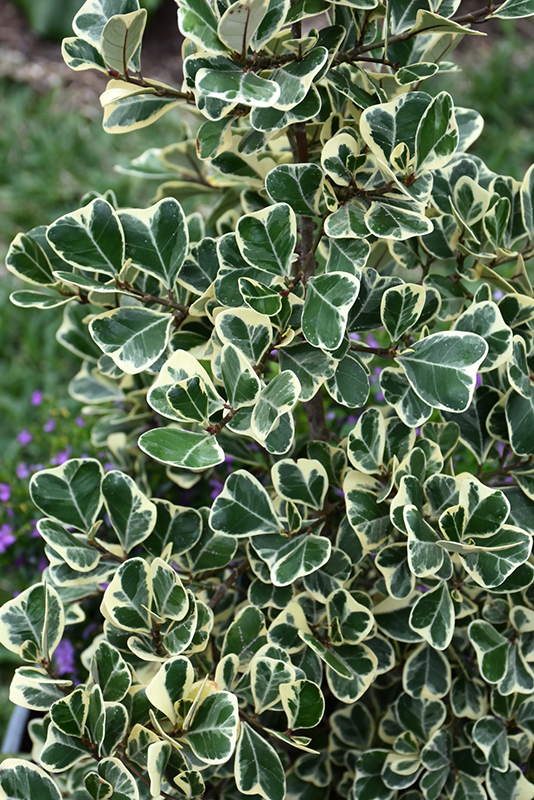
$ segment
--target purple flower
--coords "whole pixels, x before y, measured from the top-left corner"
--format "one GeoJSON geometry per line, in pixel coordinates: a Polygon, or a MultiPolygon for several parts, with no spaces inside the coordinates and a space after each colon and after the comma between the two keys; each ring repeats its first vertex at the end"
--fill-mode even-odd
{"type": "Polygon", "coordinates": [[[40,471],[44,469],[44,464],[33,464],[35,465],[30,465],[30,471],[32,474],[36,472],[40,471]]]}
{"type": "Polygon", "coordinates": [[[496,302],[502,298],[504,296],[502,291],[498,289],[493,292],[493,298],[496,302]]]}
{"type": "Polygon", "coordinates": [[[43,393],[41,390],[37,390],[32,393],[31,398],[31,402],[32,406],[38,406],[42,403],[43,399],[43,393]]]}
{"type": "Polygon", "coordinates": [[[212,489],[210,496],[212,500],[215,500],[220,494],[224,488],[224,484],[220,481],[216,479],[210,479],[209,484],[212,489]]]}
{"type": "Polygon", "coordinates": [[[361,337],[359,333],[350,333],[349,336],[350,339],[354,341],[358,341],[362,338],[361,337]]]}
{"type": "Polygon", "coordinates": [[[373,334],[368,334],[366,338],[366,342],[367,346],[375,348],[377,348],[380,346],[378,341],[376,339],[373,334]]]}
{"type": "Polygon", "coordinates": [[[478,387],[482,385],[482,377],[480,373],[477,373],[476,378],[475,386],[478,387]]]}
{"type": "Polygon", "coordinates": [[[24,446],[30,443],[33,439],[32,435],[27,429],[23,429],[17,436],[19,443],[24,446]]]}
{"type": "Polygon", "coordinates": [[[16,468],[16,475],[20,480],[24,480],[30,476],[30,470],[25,462],[20,462],[16,468]]]}
{"type": "Polygon", "coordinates": [[[5,502],[9,501],[11,494],[11,488],[9,484],[5,483],[0,483],[0,501],[5,502]]]}
{"type": "Polygon", "coordinates": [[[49,418],[43,427],[43,431],[47,433],[51,432],[55,429],[56,425],[56,423],[54,419],[53,418],[49,418]]]}
{"type": "Polygon", "coordinates": [[[47,557],[43,556],[39,559],[38,564],[38,571],[42,573],[48,566],[48,562],[47,557]]]}
{"type": "Polygon", "coordinates": [[[81,416],[77,416],[75,419],[75,422],[77,426],[81,427],[85,427],[85,423],[86,424],[84,420],[81,416]]]}
{"type": "Polygon", "coordinates": [[[31,535],[32,538],[39,538],[42,536],[37,528],[35,520],[30,520],[30,524],[32,524],[32,528],[31,535]]]}
{"type": "Polygon", "coordinates": [[[61,675],[73,672],[75,664],[75,649],[71,642],[67,639],[63,639],[56,648],[53,657],[56,674],[61,675]]]}
{"type": "Polygon", "coordinates": [[[56,456],[50,459],[50,463],[53,465],[59,466],[65,463],[70,457],[72,450],[71,445],[67,445],[66,449],[57,453],[56,456]]]}
{"type": "Polygon", "coordinates": [[[15,537],[13,534],[13,527],[6,523],[5,523],[0,526],[0,553],[4,553],[9,546],[15,542],[15,537]]]}
{"type": "Polygon", "coordinates": [[[336,412],[332,410],[333,411],[330,411],[326,412],[325,417],[328,420],[334,420],[336,417],[336,412]]]}

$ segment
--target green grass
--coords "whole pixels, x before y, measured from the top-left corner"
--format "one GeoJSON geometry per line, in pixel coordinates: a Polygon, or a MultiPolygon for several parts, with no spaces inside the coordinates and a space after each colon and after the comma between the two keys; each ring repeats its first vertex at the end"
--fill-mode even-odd
{"type": "Polygon", "coordinates": [[[127,165],[131,159],[150,147],[170,144],[177,138],[178,118],[172,112],[153,126],[125,135],[108,135],[101,127],[101,109],[95,95],[94,108],[73,108],[73,89],[56,88],[47,95],[40,95],[30,86],[0,78],[3,118],[0,128],[0,256],[3,261],[9,244],[18,231],[26,231],[37,225],[48,224],[62,214],[79,207],[82,196],[91,189],[100,192],[113,188],[121,206],[148,205],[157,187],[152,182],[119,174],[113,170],[115,164],[127,165]]]}

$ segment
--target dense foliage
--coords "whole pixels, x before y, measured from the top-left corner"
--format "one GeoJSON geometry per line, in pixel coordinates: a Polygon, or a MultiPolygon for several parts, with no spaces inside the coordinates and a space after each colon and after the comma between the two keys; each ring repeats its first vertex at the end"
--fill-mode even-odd
{"type": "Polygon", "coordinates": [[[84,361],[69,390],[92,421],[92,444],[112,451],[117,468],[105,470],[95,458],[76,458],[33,474],[29,487],[49,562],[42,579],[0,609],[0,640],[24,661],[11,685],[11,701],[44,714],[30,723],[36,764],[10,758],[0,772],[0,797],[18,800],[185,798],[331,800],[532,800],[534,796],[534,568],[530,560],[534,527],[534,292],[527,267],[534,252],[534,168],[520,181],[493,173],[468,150],[484,126],[477,111],[456,107],[447,91],[434,96],[421,89],[423,81],[456,68],[444,59],[463,36],[479,35],[486,19],[534,16],[534,0],[508,0],[462,15],[459,0],[297,0],[179,1],[178,22],[183,36],[184,84],[177,90],[141,73],[140,47],[147,13],[135,0],[87,0],[73,21],[76,36],[63,41],[63,57],[73,69],[96,68],[111,78],[102,98],[105,130],[117,134],[147,125],[177,106],[183,113],[183,140],[135,159],[130,170],[160,182],[155,204],[146,209],[118,207],[113,193],[89,198],[85,206],[13,240],[5,263],[32,287],[12,294],[14,304],[39,309],[64,306],[58,340],[84,361]],[[59,673],[53,657],[82,624],[93,631],[77,663],[59,673]]]}

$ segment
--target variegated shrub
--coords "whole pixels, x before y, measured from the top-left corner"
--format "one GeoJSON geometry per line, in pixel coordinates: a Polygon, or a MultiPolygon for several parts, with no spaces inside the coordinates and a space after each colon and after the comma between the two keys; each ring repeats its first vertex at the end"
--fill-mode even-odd
{"type": "Polygon", "coordinates": [[[463,36],[481,36],[487,19],[534,16],[534,0],[504,0],[468,14],[453,0],[178,0],[178,23],[183,36],[183,86],[176,88],[143,76],[140,53],[146,13],[135,0],[86,0],[63,47],[64,60],[75,70],[98,69],[111,79],[102,97],[105,129],[116,134],[147,125],[175,107],[184,120],[182,141],[141,154],[129,169],[159,185],[149,209],[119,208],[114,195],[87,196],[85,206],[13,240],[6,266],[32,287],[13,293],[13,303],[34,308],[65,307],[57,338],[84,361],[69,390],[93,419],[93,443],[110,448],[118,468],[107,472],[94,459],[76,459],[33,476],[30,489],[50,563],[42,579],[0,610],[0,640],[23,660],[10,688],[13,702],[45,713],[31,723],[34,762],[12,759],[1,765],[0,796],[12,800],[147,800],[151,797],[289,800],[532,800],[534,727],[534,294],[528,265],[534,254],[534,168],[521,180],[495,174],[469,150],[483,128],[478,112],[455,106],[450,93],[429,94],[432,76],[455,72],[447,56],[463,36]],[[97,635],[81,655],[84,683],[76,684],[53,670],[52,657],[66,630],[91,621],[97,635]]]}

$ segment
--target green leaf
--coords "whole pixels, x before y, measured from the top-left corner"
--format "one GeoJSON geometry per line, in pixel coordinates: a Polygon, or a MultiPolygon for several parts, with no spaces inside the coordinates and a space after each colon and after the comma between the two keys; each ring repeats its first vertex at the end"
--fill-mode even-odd
{"type": "Polygon", "coordinates": [[[88,744],[84,744],[81,739],[64,734],[64,733],[52,723],[48,727],[46,739],[44,746],[40,754],[40,762],[46,769],[56,772],[63,772],[71,767],[78,762],[90,755],[90,750],[88,744]]]}
{"type": "Polygon", "coordinates": [[[245,277],[241,277],[238,282],[240,291],[246,303],[257,313],[272,316],[278,315],[282,307],[282,298],[279,290],[265,286],[259,282],[245,277]]]}
{"type": "Polygon", "coordinates": [[[497,770],[502,773],[508,770],[509,748],[506,729],[502,722],[493,716],[486,716],[477,720],[473,728],[473,738],[475,742],[484,754],[490,767],[497,770]]]}
{"type": "Polygon", "coordinates": [[[96,69],[107,74],[107,68],[101,53],[93,44],[81,38],[75,37],[69,37],[62,40],[61,54],[68,67],[76,71],[91,69],[96,69]]]}
{"type": "Polygon", "coordinates": [[[98,763],[97,770],[101,779],[110,784],[113,788],[112,800],[139,800],[139,793],[136,782],[134,778],[129,771],[121,762],[118,758],[106,758],[98,763]]]}
{"type": "Polygon", "coordinates": [[[139,448],[153,458],[163,463],[197,472],[203,471],[224,461],[224,454],[215,437],[200,433],[169,427],[150,430],[141,435],[138,441],[139,448]]]}
{"type": "Polygon", "coordinates": [[[235,771],[236,785],[241,793],[259,795],[267,800],[284,800],[286,793],[285,775],[280,758],[270,743],[245,722],[242,722],[240,735],[236,750],[235,771]]]}
{"type": "Polygon", "coordinates": [[[331,543],[324,537],[308,534],[295,537],[291,539],[279,549],[271,566],[271,580],[275,586],[286,586],[291,584],[299,577],[308,575],[321,567],[328,561],[331,551],[331,543]]]}
{"type": "Polygon", "coordinates": [[[303,403],[312,399],[322,384],[328,379],[332,380],[336,363],[331,354],[317,349],[306,342],[299,342],[280,348],[278,352],[279,356],[280,371],[292,371],[298,379],[301,387],[299,398],[303,403]]]}
{"type": "Polygon", "coordinates": [[[194,679],[194,672],[191,662],[184,656],[176,656],[169,659],[163,664],[147,686],[146,695],[151,704],[160,711],[175,725],[178,720],[178,714],[181,700],[189,696],[193,687],[194,679]]]}
{"type": "Polygon", "coordinates": [[[485,793],[480,783],[473,778],[466,774],[460,773],[457,780],[452,798],[451,800],[485,800],[485,793]]]}
{"type": "Polygon", "coordinates": [[[329,648],[334,652],[336,657],[342,660],[345,666],[352,673],[350,678],[343,677],[327,663],[326,675],[328,684],[332,692],[337,699],[344,703],[355,702],[364,694],[376,678],[378,662],[377,658],[371,649],[362,644],[354,645],[344,644],[337,647],[329,648]]]}
{"type": "Polygon", "coordinates": [[[327,599],[327,617],[331,631],[338,629],[342,641],[339,643],[357,644],[365,640],[374,628],[374,619],[370,611],[364,606],[356,601],[352,595],[341,587],[332,592],[327,599]]]}
{"type": "Polygon", "coordinates": [[[229,404],[233,410],[254,404],[261,389],[261,383],[252,366],[239,349],[229,342],[222,347],[220,359],[221,376],[223,380],[229,404]]]}
{"type": "Polygon", "coordinates": [[[280,94],[280,87],[271,80],[264,79],[252,72],[244,72],[240,70],[230,71],[219,69],[200,68],[197,73],[195,80],[196,88],[201,94],[210,98],[216,98],[229,103],[242,103],[254,107],[267,108],[272,106],[277,100],[280,94]]]}
{"type": "Polygon", "coordinates": [[[464,546],[464,550],[460,556],[461,561],[475,582],[487,589],[501,586],[517,567],[525,563],[529,556],[531,545],[531,539],[530,535],[513,526],[505,525],[499,532],[490,537],[472,537],[473,552],[469,553],[469,545],[464,546]]]}
{"type": "Polygon", "coordinates": [[[184,261],[188,248],[189,240],[185,216],[179,203],[173,198],[167,198],[146,209],[129,209],[120,211],[119,218],[124,231],[125,241],[125,258],[131,258],[134,266],[162,281],[168,290],[172,290],[177,276],[184,261]]]}
{"type": "Polygon", "coordinates": [[[150,568],[147,562],[139,557],[129,559],[120,566],[106,590],[101,607],[104,617],[114,625],[124,630],[145,633],[150,633],[152,622],[150,612],[151,599],[150,568]]]}
{"type": "Polygon", "coordinates": [[[459,331],[468,331],[479,335],[488,343],[488,351],[486,357],[479,368],[480,372],[485,372],[497,368],[508,361],[512,353],[512,331],[505,323],[496,304],[490,301],[474,303],[455,321],[453,329],[459,331]]]}
{"type": "Polygon", "coordinates": [[[276,431],[278,421],[295,407],[300,394],[300,384],[296,375],[288,370],[278,374],[262,389],[252,412],[251,423],[252,433],[262,444],[272,432],[276,431]]]}
{"type": "Polygon", "coordinates": [[[29,290],[14,291],[10,296],[10,301],[16,306],[24,308],[35,308],[46,309],[59,307],[71,302],[75,297],[64,297],[60,295],[55,295],[29,290]]]}
{"type": "Polygon", "coordinates": [[[227,8],[222,16],[218,26],[218,35],[221,41],[231,50],[240,55],[246,55],[249,46],[268,9],[268,0],[238,0],[227,8]]]}
{"type": "Polygon", "coordinates": [[[94,569],[99,563],[101,555],[96,548],[88,543],[86,536],[80,534],[76,535],[67,531],[63,526],[48,519],[43,519],[38,521],[37,525],[39,532],[48,545],[68,564],[71,569],[81,572],[88,572],[94,569]]]}
{"type": "Polygon", "coordinates": [[[50,286],[55,284],[56,280],[52,273],[52,267],[46,253],[36,240],[28,235],[19,233],[10,245],[5,261],[7,269],[25,282],[42,286],[50,286]]]}
{"type": "Polygon", "coordinates": [[[284,459],[276,463],[271,470],[273,485],[278,494],[288,500],[306,505],[317,510],[322,509],[328,486],[328,477],[325,469],[321,463],[315,460],[302,458],[295,462],[289,459],[284,459]]]}
{"type": "Polygon", "coordinates": [[[411,733],[421,741],[427,743],[431,737],[442,725],[446,716],[446,708],[442,700],[415,699],[404,693],[398,696],[396,704],[396,717],[403,728],[411,733]]]}
{"type": "Polygon", "coordinates": [[[399,85],[404,86],[419,82],[427,78],[431,77],[437,72],[439,68],[437,64],[425,62],[418,62],[420,63],[411,64],[401,67],[395,74],[395,80],[399,85]]]}
{"type": "Polygon", "coordinates": [[[147,402],[157,413],[174,420],[183,421],[183,418],[169,405],[168,393],[176,384],[195,377],[199,378],[201,383],[207,391],[209,399],[209,411],[210,415],[221,409],[223,405],[222,399],[216,390],[210,377],[194,356],[188,352],[180,349],[175,351],[171,357],[162,367],[157,378],[150,388],[147,395],[147,402]]]}
{"type": "Polygon", "coordinates": [[[366,240],[360,239],[350,239],[336,238],[329,241],[328,261],[325,270],[327,272],[346,272],[352,274],[358,274],[358,270],[364,267],[370,254],[370,245],[366,240]]]}
{"type": "Polygon", "coordinates": [[[403,688],[411,696],[417,699],[440,699],[446,696],[451,688],[451,669],[448,659],[437,650],[425,643],[416,649],[407,659],[403,671],[403,688]]]}
{"type": "Polygon", "coordinates": [[[58,787],[51,777],[41,768],[24,760],[14,758],[3,760],[0,775],[0,799],[5,800],[28,800],[39,797],[40,800],[61,800],[62,796],[58,787]]]}
{"type": "Polygon", "coordinates": [[[504,797],[510,798],[510,800],[532,800],[534,797],[534,787],[532,783],[526,779],[519,767],[510,762],[507,772],[503,773],[493,769],[490,766],[486,778],[486,787],[491,800],[500,800],[504,797]]]}
{"type": "Polygon", "coordinates": [[[180,4],[178,11],[178,21],[180,30],[184,36],[188,37],[203,50],[210,52],[227,54],[227,47],[219,40],[217,32],[219,19],[207,0],[187,0],[180,4]]]}
{"type": "Polygon", "coordinates": [[[422,116],[417,129],[415,141],[416,168],[419,173],[423,170],[433,170],[443,168],[449,161],[453,155],[458,145],[458,129],[454,113],[454,106],[452,98],[447,92],[442,92],[434,97],[422,116]]]}
{"type": "Polygon", "coordinates": [[[10,702],[21,707],[39,711],[48,712],[54,702],[64,697],[63,690],[68,690],[72,685],[71,681],[50,677],[44,669],[24,666],[16,669],[9,690],[9,696],[10,702]]]}
{"type": "Polygon", "coordinates": [[[92,526],[96,519],[102,503],[100,489],[103,472],[100,462],[95,459],[72,459],[57,467],[41,471],[33,475],[30,481],[30,493],[32,501],[41,511],[64,525],[71,526],[85,532],[92,526]]]}
{"type": "Polygon", "coordinates": [[[66,697],[54,703],[50,710],[50,715],[53,723],[66,735],[82,738],[85,730],[85,725],[89,708],[89,694],[82,688],[77,688],[66,697]]]}
{"type": "Polygon", "coordinates": [[[109,702],[121,701],[127,693],[132,683],[132,679],[130,671],[120,652],[103,639],[98,644],[93,654],[90,671],[93,679],[101,688],[104,701],[109,702]]]}
{"type": "MultiPolygon", "coordinates": [[[[312,84],[314,78],[324,66],[328,58],[328,51],[323,47],[315,47],[300,59],[273,70],[269,80],[279,87],[280,93],[273,103],[275,109],[286,112],[296,107],[305,99],[312,84]]],[[[285,20],[287,25],[292,13],[291,11],[285,20]]]]}
{"type": "Polygon", "coordinates": [[[115,14],[126,14],[139,10],[139,5],[138,0],[114,0],[114,2],[109,2],[109,0],[86,0],[78,11],[74,18],[72,25],[76,34],[87,41],[99,45],[101,34],[108,20],[115,14]]]}
{"type": "Polygon", "coordinates": [[[234,653],[239,659],[240,669],[248,665],[255,654],[267,641],[266,634],[267,630],[263,613],[254,606],[245,606],[237,616],[227,630],[221,650],[221,658],[234,653]]]}
{"type": "Polygon", "coordinates": [[[388,538],[391,528],[389,505],[384,502],[377,502],[377,495],[383,487],[377,480],[363,473],[354,470],[349,472],[344,479],[343,490],[345,492],[348,518],[362,545],[365,549],[372,550],[376,548],[388,538]]]}
{"type": "Polygon", "coordinates": [[[368,373],[355,353],[350,352],[338,363],[334,373],[326,382],[326,388],[328,392],[335,401],[349,408],[358,408],[365,405],[369,395],[370,389],[368,373]]]}
{"type": "Polygon", "coordinates": [[[105,312],[92,318],[89,324],[89,330],[93,339],[103,352],[111,357],[118,367],[129,374],[138,374],[154,363],[165,351],[174,319],[170,314],[156,312],[146,308],[125,306],[105,312]]]}
{"type": "Polygon", "coordinates": [[[488,708],[488,704],[486,696],[486,685],[479,679],[475,678],[471,680],[462,675],[458,675],[454,680],[452,684],[450,698],[453,712],[456,717],[465,717],[474,720],[479,718],[485,714],[488,708]]]}
{"type": "Polygon", "coordinates": [[[132,58],[140,46],[146,23],[147,14],[146,9],[140,9],[127,14],[116,14],[109,19],[102,31],[100,39],[100,48],[103,59],[107,67],[122,74],[126,74],[132,58]]]}
{"type": "Polygon", "coordinates": [[[411,207],[406,208],[402,205],[403,201],[400,197],[396,200],[377,202],[373,202],[364,217],[365,224],[370,232],[377,237],[402,241],[417,236],[423,236],[433,231],[432,221],[424,216],[421,212],[411,207]]]}
{"type": "Polygon", "coordinates": [[[530,386],[529,397],[525,398],[513,390],[506,396],[505,410],[511,446],[514,452],[518,455],[530,456],[534,451],[534,387],[530,386]]]}
{"type": "Polygon", "coordinates": [[[375,563],[385,580],[388,593],[391,597],[402,599],[406,598],[413,592],[415,585],[415,578],[410,568],[408,560],[408,553],[406,545],[402,543],[396,543],[385,547],[379,552],[376,558],[375,563]]]}
{"type": "Polygon", "coordinates": [[[492,16],[500,18],[513,18],[511,19],[526,17],[534,15],[534,5],[532,0],[505,0],[492,14],[492,16]]]}
{"type": "Polygon", "coordinates": [[[460,441],[473,453],[479,464],[483,464],[486,460],[494,440],[488,432],[487,421],[492,410],[500,399],[500,393],[494,388],[482,385],[475,389],[472,403],[466,411],[460,414],[446,412],[442,412],[443,417],[458,424],[460,429],[460,441]]]}
{"type": "Polygon", "coordinates": [[[214,501],[210,514],[209,524],[214,531],[223,534],[239,537],[244,537],[270,533],[279,533],[282,526],[276,515],[270,498],[263,486],[255,477],[244,470],[237,470],[228,477],[222,492],[214,501]]]}
{"type": "Polygon", "coordinates": [[[271,344],[273,334],[271,321],[268,317],[250,309],[241,308],[237,310],[225,310],[218,314],[216,320],[216,331],[223,344],[230,343],[239,349],[251,365],[258,364],[271,344]]]}
{"type": "Polygon", "coordinates": [[[217,256],[217,244],[215,239],[206,237],[197,245],[192,248],[188,256],[180,268],[177,275],[177,282],[195,294],[200,295],[207,291],[212,284],[216,279],[219,267],[219,262],[217,256]]]}
{"type": "Polygon", "coordinates": [[[455,620],[454,609],[446,581],[440,581],[435,588],[420,596],[412,608],[409,621],[410,626],[433,647],[438,650],[445,650],[449,645],[454,634],[455,620]]]}
{"type": "Polygon", "coordinates": [[[207,424],[209,415],[209,399],[206,387],[198,376],[176,382],[167,392],[166,397],[169,406],[180,421],[191,422],[196,422],[202,424],[207,424]]]}
{"type": "Polygon", "coordinates": [[[283,164],[276,167],[267,174],[265,181],[266,190],[274,203],[285,203],[289,205],[295,214],[308,215],[314,216],[319,213],[322,192],[323,172],[317,164],[283,164]]]}
{"type": "Polygon", "coordinates": [[[118,537],[124,552],[128,553],[150,535],[156,523],[156,506],[146,498],[129,475],[113,469],[105,475],[102,482],[102,491],[107,512],[113,527],[118,537]]]}
{"type": "Polygon", "coordinates": [[[488,346],[482,338],[475,334],[450,331],[432,334],[414,344],[397,357],[414,391],[427,404],[436,408],[456,412],[466,411],[471,402],[474,390],[477,370],[487,354],[488,346]]]}
{"type": "Polygon", "coordinates": [[[332,272],[315,277],[311,277],[308,281],[302,320],[302,329],[307,341],[315,347],[319,347],[329,350],[335,350],[342,344],[349,312],[358,295],[360,283],[357,277],[347,273],[337,272],[332,272]]]}
{"type": "Polygon", "coordinates": [[[361,415],[356,425],[349,434],[347,445],[347,455],[352,465],[362,472],[372,474],[382,472],[385,443],[385,423],[383,415],[378,409],[368,408],[361,415]]]}
{"type": "Polygon", "coordinates": [[[391,287],[384,292],[381,303],[381,318],[392,343],[398,341],[405,333],[415,325],[423,310],[425,302],[425,288],[418,285],[406,283],[399,287],[395,286],[391,287]]]}
{"type": "Polygon", "coordinates": [[[254,710],[257,715],[277,704],[280,697],[280,685],[291,683],[295,678],[295,669],[284,661],[280,659],[259,655],[252,659],[250,666],[250,680],[251,690],[254,701],[254,710]]]}
{"type": "Polygon", "coordinates": [[[403,517],[408,536],[408,559],[411,571],[418,577],[433,577],[442,567],[444,559],[444,549],[438,545],[439,536],[423,517],[421,511],[412,504],[404,508],[403,517]]]}
{"type": "Polygon", "coordinates": [[[54,250],[62,259],[73,266],[93,272],[103,273],[114,277],[120,273],[125,257],[124,235],[118,215],[110,204],[105,199],[97,198],[86,206],[61,217],[49,226],[47,232],[47,239],[54,250]]]}
{"type": "MultiPolygon", "coordinates": [[[[185,100],[170,96],[159,95],[156,88],[131,90],[132,84],[126,84],[126,88],[117,98],[112,100],[103,96],[105,101],[103,123],[104,130],[108,133],[123,133],[136,130],[150,125],[176,106],[184,105],[185,100]]],[[[110,81],[110,84],[121,83],[123,81],[110,81]]],[[[157,85],[156,81],[152,82],[157,85]]]]}
{"type": "Polygon", "coordinates": [[[370,231],[364,219],[366,207],[354,199],[343,205],[336,211],[327,217],[325,223],[325,232],[327,236],[336,239],[360,239],[369,236],[370,231]]]}
{"type": "Polygon", "coordinates": [[[195,712],[185,735],[184,739],[193,751],[196,757],[206,764],[221,764],[228,760],[234,751],[236,744],[239,718],[237,700],[236,696],[226,691],[220,691],[209,695],[203,699],[195,712]]]}
{"type": "Polygon", "coordinates": [[[271,274],[283,277],[289,275],[296,241],[296,218],[291,206],[286,203],[277,204],[239,218],[236,228],[236,240],[240,251],[244,259],[253,266],[265,270],[271,274]]]}
{"type": "Polygon", "coordinates": [[[289,730],[295,730],[313,728],[317,726],[324,715],[325,703],[320,687],[314,682],[304,679],[289,683],[285,683],[280,686],[280,694],[282,705],[286,714],[289,730]]]}
{"type": "Polygon", "coordinates": [[[503,636],[488,622],[481,620],[476,620],[469,625],[468,634],[476,653],[480,672],[484,680],[489,683],[498,683],[505,675],[508,657],[508,640],[503,636]]]}

